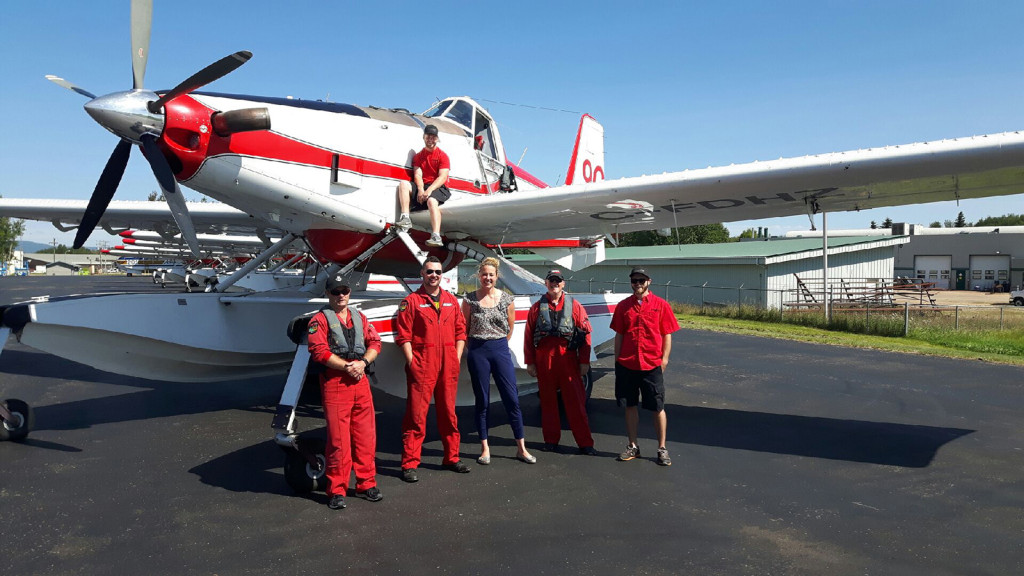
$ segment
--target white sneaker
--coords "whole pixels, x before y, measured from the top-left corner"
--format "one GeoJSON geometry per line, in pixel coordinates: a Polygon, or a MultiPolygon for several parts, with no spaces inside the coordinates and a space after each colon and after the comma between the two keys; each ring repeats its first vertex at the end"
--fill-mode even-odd
{"type": "Polygon", "coordinates": [[[439,234],[432,234],[430,238],[425,242],[426,246],[433,247],[442,247],[443,243],[439,234]]]}
{"type": "Polygon", "coordinates": [[[411,227],[411,220],[408,214],[402,214],[396,223],[396,225],[399,229],[403,231],[408,231],[411,227]]]}

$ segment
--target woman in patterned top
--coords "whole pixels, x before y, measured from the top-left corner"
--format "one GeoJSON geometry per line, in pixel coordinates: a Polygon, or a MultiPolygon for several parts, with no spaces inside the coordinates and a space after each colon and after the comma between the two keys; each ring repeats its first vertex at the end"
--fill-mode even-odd
{"type": "Polygon", "coordinates": [[[496,288],[499,262],[496,258],[490,257],[483,260],[478,269],[479,289],[467,294],[462,303],[462,309],[468,328],[467,361],[476,400],[476,421],[481,443],[481,454],[477,461],[481,465],[490,465],[490,452],[488,442],[488,411],[490,403],[490,382],[492,374],[504,405],[518,448],[517,459],[533,465],[537,459],[526,450],[522,416],[519,404],[514,364],[508,344],[515,321],[515,309],[513,296],[496,288]]]}

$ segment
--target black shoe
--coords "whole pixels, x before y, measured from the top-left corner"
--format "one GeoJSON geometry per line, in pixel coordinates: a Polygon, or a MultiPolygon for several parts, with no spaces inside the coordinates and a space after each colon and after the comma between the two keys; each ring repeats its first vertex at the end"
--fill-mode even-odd
{"type": "Polygon", "coordinates": [[[402,470],[402,480],[409,483],[413,483],[418,482],[418,476],[415,468],[408,468],[402,470]]]}
{"type": "Polygon", "coordinates": [[[580,447],[579,450],[580,454],[591,456],[596,456],[599,454],[593,446],[589,446],[587,447],[580,447]]]}
{"type": "Polygon", "coordinates": [[[331,497],[328,503],[328,507],[333,510],[337,510],[346,508],[346,504],[345,499],[343,495],[336,495],[331,497]]]}
{"type": "Polygon", "coordinates": [[[362,492],[356,492],[357,496],[360,496],[370,502],[377,502],[382,500],[383,496],[380,490],[376,487],[372,487],[362,492]]]}
{"type": "Polygon", "coordinates": [[[547,452],[553,452],[557,451],[557,444],[547,443],[545,443],[541,449],[542,451],[547,452]]]}
{"type": "Polygon", "coordinates": [[[449,464],[445,464],[444,467],[449,470],[453,471],[457,473],[469,473],[470,469],[465,463],[460,460],[449,464]]]}

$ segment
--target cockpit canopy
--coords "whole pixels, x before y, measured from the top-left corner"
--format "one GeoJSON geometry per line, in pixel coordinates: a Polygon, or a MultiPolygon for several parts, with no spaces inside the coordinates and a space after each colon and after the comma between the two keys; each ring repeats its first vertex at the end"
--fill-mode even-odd
{"type": "Polygon", "coordinates": [[[486,111],[474,101],[467,97],[456,97],[442,100],[423,113],[423,116],[432,118],[443,117],[451,120],[466,128],[467,132],[473,135],[477,148],[490,157],[503,162],[504,158],[499,153],[500,141],[492,119],[486,111]]]}

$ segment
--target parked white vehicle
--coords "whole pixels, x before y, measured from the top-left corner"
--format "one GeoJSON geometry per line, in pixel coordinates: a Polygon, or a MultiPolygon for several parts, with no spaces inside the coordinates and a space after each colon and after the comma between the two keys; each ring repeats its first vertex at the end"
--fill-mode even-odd
{"type": "Polygon", "coordinates": [[[1010,303],[1016,306],[1024,306],[1024,289],[1018,289],[1010,292],[1010,303]]]}

